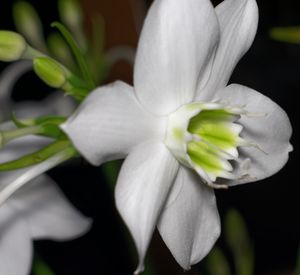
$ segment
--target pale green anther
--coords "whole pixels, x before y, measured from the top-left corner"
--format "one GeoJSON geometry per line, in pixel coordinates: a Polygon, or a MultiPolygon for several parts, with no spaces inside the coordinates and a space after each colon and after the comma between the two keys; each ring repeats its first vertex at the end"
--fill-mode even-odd
{"type": "Polygon", "coordinates": [[[27,45],[27,44],[24,38],[19,34],[15,32],[9,31],[0,31],[0,60],[3,61],[8,62],[15,61],[21,59],[26,51],[27,45]]]}
{"type": "Polygon", "coordinates": [[[201,102],[184,105],[173,113],[168,116],[168,125],[165,143],[172,153],[180,163],[196,171],[206,182],[211,183],[215,181],[217,177],[221,177],[230,179],[234,177],[231,173],[233,169],[229,161],[238,158],[238,153],[237,148],[241,139],[239,135],[242,130],[242,126],[235,122],[239,119],[239,116],[226,110],[226,106],[216,103],[206,103],[201,102]]]}
{"type": "Polygon", "coordinates": [[[63,66],[59,64],[59,63],[52,59],[47,57],[40,57],[33,60],[33,67],[35,72],[45,83],[51,87],[56,88],[61,88],[66,84],[68,76],[66,71],[63,66]]]}

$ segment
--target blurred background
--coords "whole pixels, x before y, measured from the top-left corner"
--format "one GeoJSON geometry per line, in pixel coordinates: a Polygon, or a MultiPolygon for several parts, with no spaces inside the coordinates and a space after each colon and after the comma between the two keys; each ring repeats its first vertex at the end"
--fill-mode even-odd
{"type": "MultiPolygon", "coordinates": [[[[296,0],[278,0],[268,1],[258,0],[260,19],[257,36],[252,47],[236,68],[231,81],[248,86],[266,95],[276,102],[289,114],[294,130],[292,141],[294,149],[287,164],[278,174],[264,181],[235,187],[225,191],[217,191],[217,200],[224,231],[216,245],[222,252],[226,260],[222,273],[212,273],[208,267],[209,263],[206,259],[187,272],[183,272],[172,257],[156,232],[148,254],[147,264],[149,275],[205,274],[210,275],[227,275],[225,265],[229,265],[230,270],[228,274],[247,275],[277,275],[300,274],[295,272],[300,239],[300,182],[296,175],[299,163],[298,136],[299,103],[298,98],[300,91],[300,45],[275,41],[269,35],[271,28],[279,26],[300,26],[300,2],[296,0]],[[228,243],[228,235],[225,227],[227,214],[230,209],[236,209],[244,221],[248,234],[245,238],[250,240],[254,253],[254,271],[242,273],[236,270],[236,259],[231,247],[228,243]]],[[[128,241],[128,232],[115,209],[113,197],[113,186],[106,182],[114,182],[116,174],[107,170],[111,167],[102,168],[92,167],[82,160],[56,168],[48,173],[56,180],[67,196],[84,214],[94,219],[93,227],[88,234],[74,241],[59,243],[47,241],[35,242],[36,257],[46,263],[55,275],[115,274],[124,275],[131,274],[136,265],[136,257],[132,242],[128,241]],[[79,163],[82,168],[78,169],[79,163]]],[[[91,33],[92,19],[96,14],[102,14],[105,24],[105,50],[124,45],[136,48],[139,35],[146,12],[152,0],[80,0],[84,13],[84,26],[87,33],[91,33]]],[[[18,80],[11,95],[14,101],[34,100],[39,102],[54,91],[47,86],[30,71],[18,80]]],[[[49,24],[59,19],[56,1],[27,1],[35,7],[42,20],[45,34],[49,34],[53,30],[49,24]]],[[[121,60],[113,66],[102,83],[110,82],[117,79],[132,83],[132,64],[121,60]]],[[[15,30],[12,14],[13,0],[2,0],[0,11],[0,29],[15,30]]],[[[0,71],[8,65],[0,62],[0,71]]],[[[234,232],[238,234],[242,230],[239,226],[234,232]]],[[[214,1],[215,5],[221,1],[214,1]]],[[[216,265],[220,263],[211,261],[216,265]]]]}

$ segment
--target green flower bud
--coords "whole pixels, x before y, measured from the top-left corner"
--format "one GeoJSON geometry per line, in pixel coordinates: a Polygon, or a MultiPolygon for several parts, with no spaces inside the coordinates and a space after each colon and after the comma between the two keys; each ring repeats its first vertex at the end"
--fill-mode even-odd
{"type": "Polygon", "coordinates": [[[47,51],[43,35],[43,31],[42,24],[38,15],[36,11],[32,5],[25,1],[16,2],[13,6],[13,15],[15,24],[18,32],[22,34],[26,39],[29,43],[31,45],[40,50],[44,52],[47,51]]]}
{"type": "Polygon", "coordinates": [[[82,20],[82,11],[79,2],[76,0],[60,0],[59,3],[59,8],[60,16],[63,22],[69,27],[77,27],[81,24],[82,20]]]}
{"type": "Polygon", "coordinates": [[[67,74],[64,68],[59,63],[52,59],[48,57],[39,57],[34,59],[33,63],[33,67],[35,72],[45,83],[51,87],[56,88],[62,88],[67,81],[67,74]]]}
{"type": "Polygon", "coordinates": [[[3,61],[9,62],[14,61],[21,59],[26,50],[27,46],[27,44],[24,38],[19,34],[15,32],[7,31],[0,31],[0,60],[3,61]]]}

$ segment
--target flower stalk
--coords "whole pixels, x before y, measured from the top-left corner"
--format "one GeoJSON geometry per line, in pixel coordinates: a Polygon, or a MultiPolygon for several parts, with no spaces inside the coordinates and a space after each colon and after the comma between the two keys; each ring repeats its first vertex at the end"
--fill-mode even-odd
{"type": "Polygon", "coordinates": [[[63,150],[37,165],[30,169],[0,191],[0,206],[18,190],[26,184],[33,179],[49,170],[54,167],[70,159],[76,155],[77,153],[75,149],[71,146],[69,146],[63,150]]]}
{"type": "Polygon", "coordinates": [[[9,142],[15,139],[25,136],[29,135],[40,134],[42,131],[42,129],[40,125],[35,125],[37,126],[32,126],[24,128],[20,128],[12,130],[6,131],[1,131],[0,134],[0,149],[6,145],[9,142]]]}

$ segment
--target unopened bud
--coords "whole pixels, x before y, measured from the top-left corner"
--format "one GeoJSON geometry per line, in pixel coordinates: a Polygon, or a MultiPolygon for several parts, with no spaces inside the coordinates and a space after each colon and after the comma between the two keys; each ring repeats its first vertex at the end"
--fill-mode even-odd
{"type": "Polygon", "coordinates": [[[24,38],[19,34],[15,32],[9,31],[0,31],[0,60],[3,61],[9,62],[14,61],[21,59],[26,50],[27,46],[27,44],[24,38]]]}
{"type": "Polygon", "coordinates": [[[79,2],[76,0],[60,0],[59,3],[59,8],[60,16],[64,23],[69,27],[78,27],[78,25],[80,25],[82,21],[82,11],[79,2]]]}
{"type": "Polygon", "coordinates": [[[27,2],[23,1],[18,1],[13,6],[13,11],[14,21],[18,32],[22,34],[26,39],[29,43],[29,44],[42,51],[47,51],[46,48],[43,35],[42,24],[38,15],[36,11],[32,5],[27,2]]]}
{"type": "Polygon", "coordinates": [[[64,86],[64,85],[67,81],[67,74],[63,67],[59,63],[52,59],[47,57],[38,57],[40,58],[35,58],[33,62],[33,67],[35,72],[45,83],[51,87],[56,88],[60,88],[64,86]]]}

